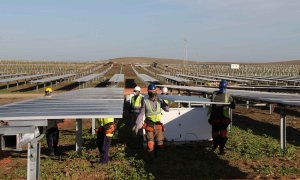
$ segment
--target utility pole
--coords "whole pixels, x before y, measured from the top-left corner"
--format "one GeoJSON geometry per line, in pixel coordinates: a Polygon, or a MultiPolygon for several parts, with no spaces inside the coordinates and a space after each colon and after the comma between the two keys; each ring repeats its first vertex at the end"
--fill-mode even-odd
{"type": "Polygon", "coordinates": [[[186,69],[186,63],[188,62],[186,62],[188,58],[187,49],[187,42],[188,44],[187,38],[184,38],[184,66],[186,69]]]}

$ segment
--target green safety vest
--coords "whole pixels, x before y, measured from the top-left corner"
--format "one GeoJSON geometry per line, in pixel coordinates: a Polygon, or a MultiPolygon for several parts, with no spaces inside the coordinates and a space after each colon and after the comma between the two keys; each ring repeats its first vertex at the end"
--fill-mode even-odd
{"type": "Polygon", "coordinates": [[[150,100],[151,101],[150,99],[146,99],[145,102],[145,108],[146,106],[145,115],[147,120],[151,120],[153,122],[159,122],[161,119],[161,106],[160,102],[155,102],[157,103],[157,107],[155,112],[152,107],[150,100]]]}
{"type": "Polygon", "coordinates": [[[135,96],[132,97],[131,102],[133,110],[133,112],[138,113],[140,112],[141,106],[142,97],[140,94],[136,99],[135,96]]]}
{"type": "Polygon", "coordinates": [[[106,124],[113,123],[114,122],[114,118],[97,118],[96,121],[97,125],[102,127],[106,125],[106,124]]]}
{"type": "MultiPolygon", "coordinates": [[[[228,106],[224,106],[223,109],[223,115],[225,118],[229,118],[229,113],[230,115],[229,111],[229,107],[228,106]]],[[[229,103],[229,96],[226,92],[224,95],[225,95],[225,103],[229,103]]],[[[214,102],[216,96],[215,92],[212,97],[212,101],[214,102]]],[[[209,110],[209,113],[211,113],[211,107],[209,110]]]]}

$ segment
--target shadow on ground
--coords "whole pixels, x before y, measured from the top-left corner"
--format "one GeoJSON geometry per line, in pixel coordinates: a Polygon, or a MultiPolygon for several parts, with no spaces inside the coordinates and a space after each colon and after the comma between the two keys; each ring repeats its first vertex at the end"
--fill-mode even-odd
{"type": "Polygon", "coordinates": [[[221,159],[219,155],[214,152],[210,151],[208,147],[204,147],[201,145],[169,145],[165,147],[162,151],[158,152],[158,157],[151,163],[149,160],[147,152],[138,144],[139,142],[138,138],[134,136],[131,130],[132,124],[130,120],[129,115],[125,112],[123,121],[119,122],[121,123],[119,130],[119,138],[117,143],[122,143],[127,145],[125,151],[127,157],[134,157],[137,159],[142,159],[145,163],[145,170],[150,173],[152,173],[155,179],[215,179],[226,178],[224,179],[233,178],[246,178],[247,174],[241,171],[238,167],[234,167],[229,165],[228,161],[221,159]]]}
{"type": "MultiPolygon", "coordinates": [[[[255,134],[259,135],[263,135],[265,134],[272,137],[277,139],[280,140],[280,128],[279,123],[280,125],[280,119],[278,119],[278,125],[271,124],[266,122],[258,121],[242,115],[234,114],[233,119],[233,124],[241,129],[246,130],[250,129],[255,134]]],[[[288,126],[286,131],[287,137],[287,142],[294,145],[299,146],[300,146],[300,132],[299,130],[292,127],[288,126]]]]}

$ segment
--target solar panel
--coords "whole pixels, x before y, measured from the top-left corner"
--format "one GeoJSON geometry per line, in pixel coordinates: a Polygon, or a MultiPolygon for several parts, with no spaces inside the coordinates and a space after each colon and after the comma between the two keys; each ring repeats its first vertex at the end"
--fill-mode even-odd
{"type": "Polygon", "coordinates": [[[158,80],[151,77],[145,74],[137,74],[137,75],[142,81],[147,82],[158,82],[158,80]]]}
{"type": "Polygon", "coordinates": [[[261,79],[256,78],[252,77],[245,77],[233,76],[219,75],[215,75],[221,77],[225,77],[239,79],[252,81],[267,82],[275,82],[271,80],[261,79]]]}
{"type": "Polygon", "coordinates": [[[243,83],[248,83],[249,81],[248,80],[244,80],[235,78],[230,78],[218,76],[204,75],[198,75],[202,77],[207,77],[211,78],[220,79],[221,80],[222,79],[230,81],[238,82],[243,83]]]}
{"type": "Polygon", "coordinates": [[[98,74],[91,74],[87,76],[84,76],[78,79],[74,80],[76,82],[87,82],[97,78],[103,75],[105,73],[100,73],[98,74]]]}
{"type": "Polygon", "coordinates": [[[24,80],[34,79],[40,77],[51,75],[53,74],[51,73],[46,73],[44,74],[39,74],[33,75],[23,76],[11,78],[5,79],[0,79],[0,83],[7,83],[15,81],[19,81],[24,80]]]}
{"type": "Polygon", "coordinates": [[[220,81],[215,79],[202,77],[194,76],[186,75],[182,74],[177,74],[177,76],[182,76],[183,77],[196,79],[206,81],[215,82],[220,81]]]}
{"type": "Polygon", "coordinates": [[[118,118],[122,118],[123,113],[124,93],[123,88],[88,88],[64,93],[50,97],[46,97],[38,98],[21,102],[0,106],[0,120],[30,120],[53,119],[64,119],[68,118],[72,119],[95,118],[109,117],[118,118]]]}
{"type": "Polygon", "coordinates": [[[23,76],[28,74],[26,73],[20,73],[16,74],[9,74],[1,75],[0,78],[12,77],[23,76]]]}
{"type": "Polygon", "coordinates": [[[184,83],[190,82],[191,81],[183,78],[182,78],[174,76],[163,74],[158,74],[158,76],[164,77],[164,78],[172,80],[177,82],[184,83]]]}
{"type": "Polygon", "coordinates": [[[145,74],[139,74],[131,64],[131,66],[132,68],[135,73],[142,81],[147,82],[158,82],[158,80],[151,77],[145,74]]]}
{"type": "Polygon", "coordinates": [[[117,83],[120,82],[124,82],[124,74],[114,74],[113,77],[110,78],[109,82],[117,83]]]}
{"type": "Polygon", "coordinates": [[[75,74],[64,74],[66,75],[55,76],[47,78],[35,80],[36,81],[30,81],[33,83],[45,83],[54,81],[63,79],[71,77],[77,75],[75,74]]]}
{"type": "MultiPolygon", "coordinates": [[[[228,89],[227,92],[231,94],[233,97],[237,97],[247,99],[253,100],[260,101],[275,103],[287,105],[298,106],[300,106],[300,95],[288,94],[281,93],[261,92],[254,91],[238,90],[232,90],[228,89]]],[[[198,87],[188,86],[184,86],[164,85],[157,85],[160,87],[166,87],[172,89],[188,90],[191,91],[208,93],[210,94],[219,89],[214,88],[198,87]]]]}

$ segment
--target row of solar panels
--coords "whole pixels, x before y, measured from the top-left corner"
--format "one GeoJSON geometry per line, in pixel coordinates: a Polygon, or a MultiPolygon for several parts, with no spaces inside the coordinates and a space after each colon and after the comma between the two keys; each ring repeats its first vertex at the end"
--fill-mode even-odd
{"type": "Polygon", "coordinates": [[[141,74],[138,72],[137,72],[135,68],[131,65],[131,66],[133,70],[137,76],[139,78],[144,82],[150,83],[153,82],[158,82],[158,80],[151,77],[145,74],[141,74]]]}
{"type": "MultiPolygon", "coordinates": [[[[16,81],[24,81],[31,80],[31,83],[37,83],[35,84],[41,83],[45,83],[62,80],[63,79],[67,79],[71,77],[76,76],[76,74],[68,74],[56,76],[45,78],[42,77],[53,75],[52,73],[47,73],[45,74],[40,74],[24,76],[20,76],[11,78],[4,79],[0,79],[0,83],[8,83],[16,81]],[[39,79],[37,78],[41,78],[43,79],[39,79]],[[37,80],[33,80],[33,79],[37,79],[37,80]]],[[[75,82],[86,82],[92,80],[96,78],[104,75],[107,71],[104,71],[104,72],[97,74],[93,74],[79,78],[80,79],[72,80],[75,82]]],[[[113,79],[109,81],[114,82],[120,82],[124,81],[124,74],[116,74],[110,79],[113,79]]]]}
{"type": "MultiPolygon", "coordinates": [[[[279,93],[265,92],[250,91],[244,90],[236,90],[228,89],[227,92],[231,94],[233,97],[247,99],[251,100],[258,101],[273,103],[285,105],[296,106],[300,106],[300,95],[294,94],[279,93]]],[[[215,88],[200,87],[188,86],[162,85],[160,86],[162,87],[166,87],[170,89],[175,89],[188,91],[199,92],[210,94],[214,93],[213,92],[219,90],[215,88]]]]}

